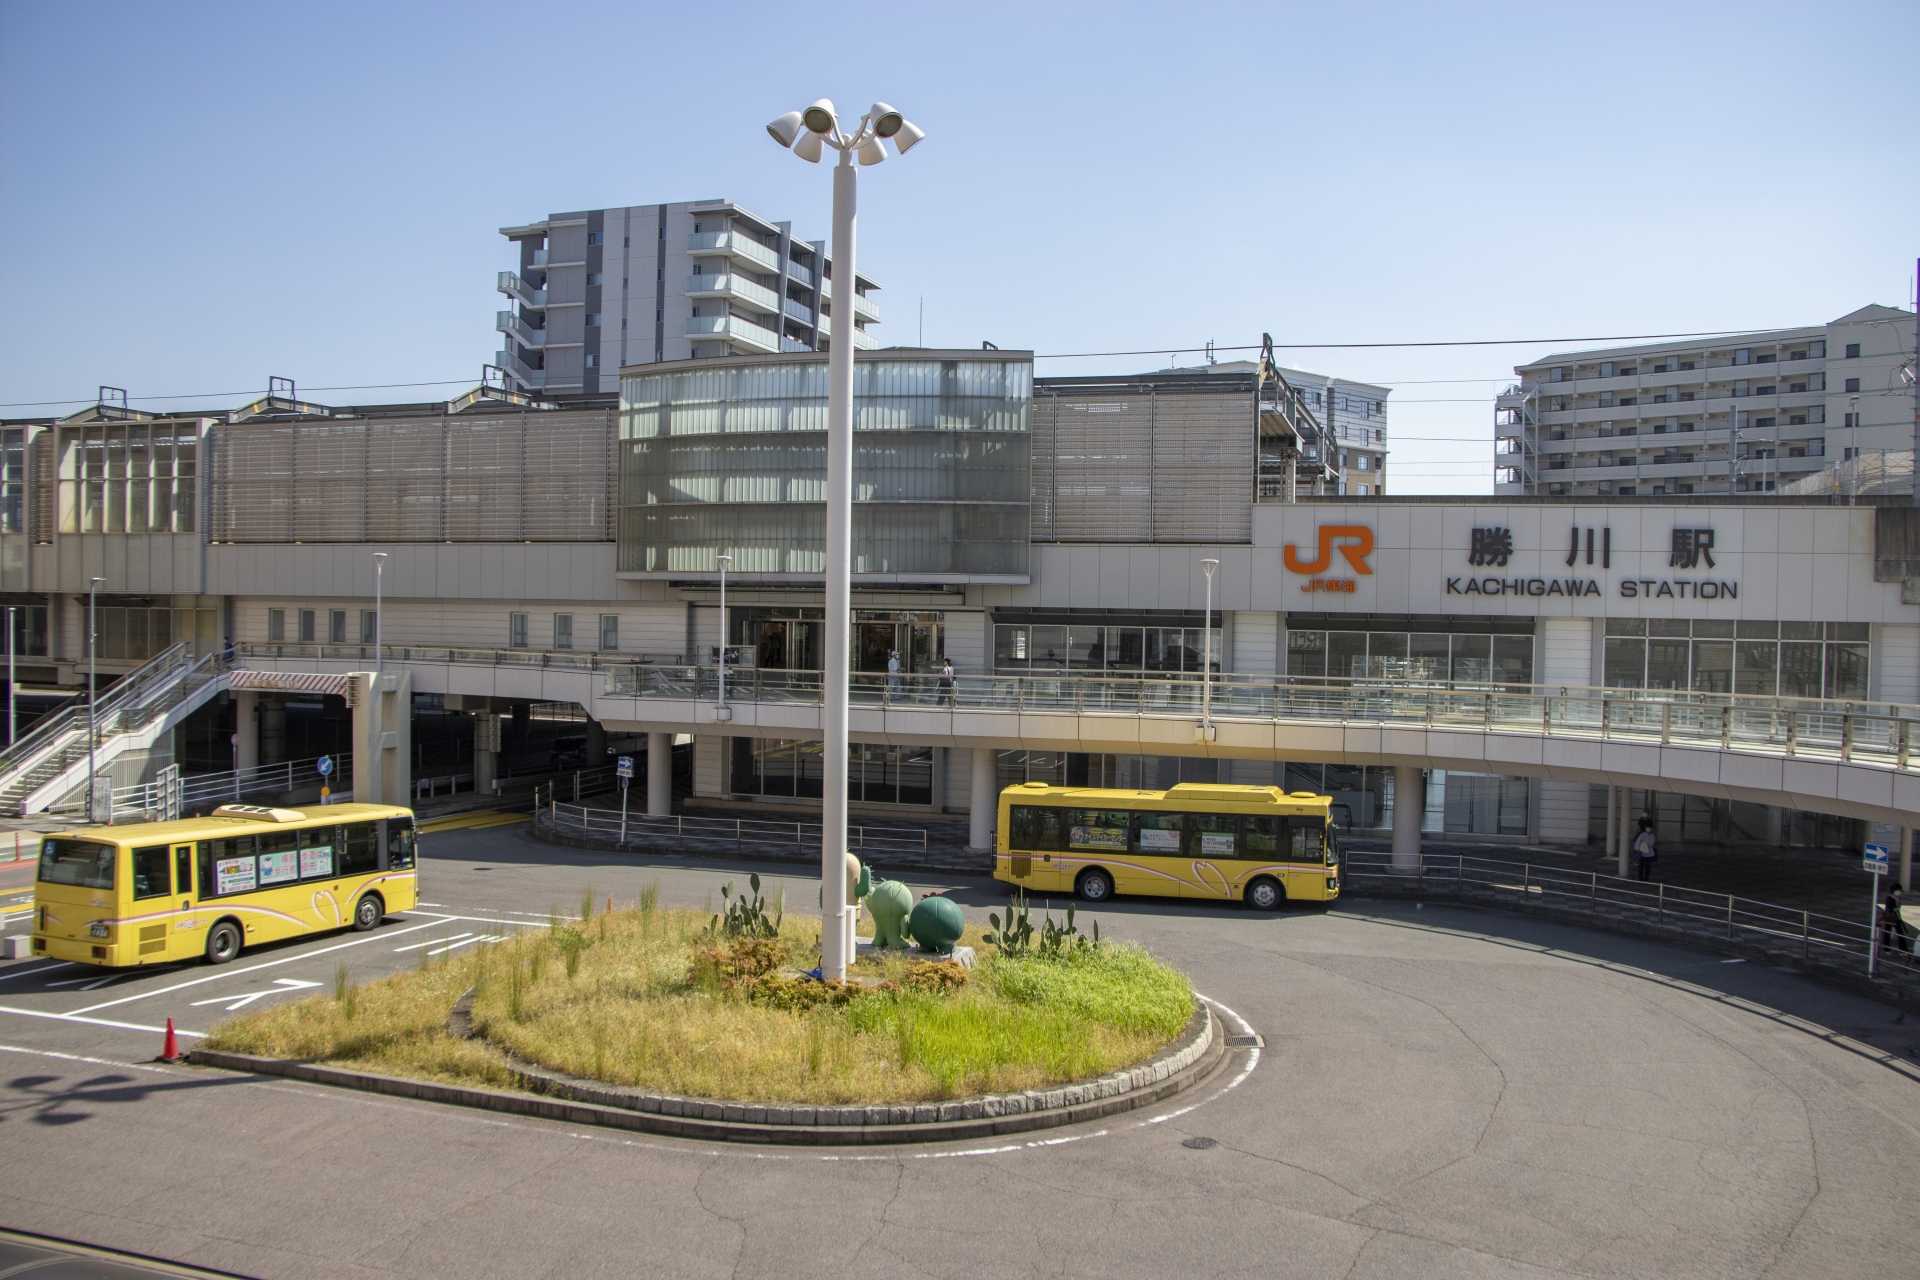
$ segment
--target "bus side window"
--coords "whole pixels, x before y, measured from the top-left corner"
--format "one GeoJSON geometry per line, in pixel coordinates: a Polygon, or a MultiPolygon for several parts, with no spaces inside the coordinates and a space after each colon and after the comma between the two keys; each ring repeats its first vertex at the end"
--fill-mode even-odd
{"type": "Polygon", "coordinates": [[[389,818],[385,823],[386,867],[391,870],[411,869],[415,862],[415,834],[411,817],[389,818]]]}
{"type": "Polygon", "coordinates": [[[175,873],[176,893],[184,896],[191,893],[194,880],[194,862],[193,845],[181,845],[175,847],[175,873]]]}
{"type": "Polygon", "coordinates": [[[1047,852],[1063,851],[1065,846],[1063,816],[1062,811],[1053,807],[1017,805],[1010,807],[1010,849],[1047,852]]]}
{"type": "Polygon", "coordinates": [[[198,842],[199,896],[204,900],[235,893],[248,892],[258,887],[257,864],[254,855],[254,836],[198,842]]]}
{"type": "Polygon", "coordinates": [[[1158,812],[1136,812],[1134,816],[1136,847],[1142,855],[1178,856],[1182,851],[1181,835],[1187,815],[1158,812]]]}
{"type": "Polygon", "coordinates": [[[368,873],[378,871],[378,853],[376,824],[372,822],[343,824],[340,830],[340,847],[336,851],[337,874],[342,876],[368,873]]]}
{"type": "Polygon", "coordinates": [[[1241,856],[1239,836],[1240,816],[1231,814],[1190,814],[1186,816],[1191,845],[1190,852],[1194,857],[1209,858],[1233,858],[1241,856]]]}
{"type": "Polygon", "coordinates": [[[1284,820],[1273,816],[1250,816],[1244,818],[1244,857],[1266,860],[1275,859],[1278,855],[1284,820]]]}
{"type": "Polygon", "coordinates": [[[133,867],[133,896],[135,900],[168,897],[171,892],[168,845],[137,848],[132,851],[133,867]]]}
{"type": "Polygon", "coordinates": [[[1321,863],[1323,859],[1323,848],[1326,822],[1316,817],[1296,817],[1289,820],[1290,849],[1289,860],[1294,862],[1321,863]]]}
{"type": "Polygon", "coordinates": [[[1078,851],[1110,852],[1116,854],[1124,854],[1128,847],[1129,812],[1122,810],[1084,810],[1064,810],[1067,827],[1067,842],[1070,849],[1078,851]]]}

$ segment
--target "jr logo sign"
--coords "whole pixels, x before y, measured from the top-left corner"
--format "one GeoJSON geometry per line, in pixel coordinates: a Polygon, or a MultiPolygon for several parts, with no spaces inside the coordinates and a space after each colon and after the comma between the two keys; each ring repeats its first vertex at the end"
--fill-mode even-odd
{"type": "Polygon", "coordinates": [[[1340,543],[1337,548],[1356,574],[1370,576],[1372,572],[1365,559],[1374,548],[1374,532],[1366,526],[1321,526],[1318,530],[1317,558],[1308,563],[1301,560],[1294,545],[1288,543],[1283,550],[1283,560],[1289,570],[1297,574],[1316,575],[1323,573],[1331,566],[1337,539],[1340,543]]]}

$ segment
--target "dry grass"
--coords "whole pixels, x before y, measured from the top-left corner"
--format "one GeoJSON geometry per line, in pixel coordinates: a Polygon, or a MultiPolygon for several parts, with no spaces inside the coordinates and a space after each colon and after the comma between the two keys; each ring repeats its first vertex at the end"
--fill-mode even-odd
{"type": "MultiPolygon", "coordinates": [[[[1186,980],[1136,949],[1108,946],[1071,960],[997,959],[971,925],[963,938],[982,958],[972,982],[948,996],[889,991],[862,995],[845,1004],[800,1012],[774,1008],[689,981],[690,960],[710,917],[698,912],[656,910],[650,893],[637,908],[603,912],[422,964],[419,970],[239,1017],[215,1029],[208,1047],[272,1056],[328,1061],[398,1074],[503,1086],[511,1081],[499,1055],[480,1040],[456,1041],[445,1035],[445,1018],[460,993],[478,984],[473,1023],[486,1039],[524,1059],[584,1077],[693,1096],[821,1103],[922,1101],[1043,1086],[1097,1075],[1146,1058],[1178,1033],[1192,1006],[1186,980]]],[[[794,965],[805,969],[818,963],[818,923],[789,917],[780,934],[794,965]]],[[[852,970],[870,978],[900,981],[909,961],[893,957],[852,970]]]]}

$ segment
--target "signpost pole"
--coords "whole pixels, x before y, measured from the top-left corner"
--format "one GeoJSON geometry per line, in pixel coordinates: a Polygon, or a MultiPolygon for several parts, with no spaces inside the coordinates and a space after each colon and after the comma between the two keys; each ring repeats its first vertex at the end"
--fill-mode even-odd
{"type": "Polygon", "coordinates": [[[1890,871],[1890,850],[1884,845],[1869,843],[1863,849],[1863,866],[1873,877],[1872,899],[1870,903],[1869,926],[1868,977],[1875,977],[1877,969],[1877,948],[1879,929],[1878,915],[1881,901],[1881,877],[1890,871]]]}
{"type": "Polygon", "coordinates": [[[616,768],[621,794],[621,817],[619,842],[624,845],[627,835],[627,824],[629,785],[633,774],[633,760],[631,756],[619,756],[617,760],[616,768]]]}

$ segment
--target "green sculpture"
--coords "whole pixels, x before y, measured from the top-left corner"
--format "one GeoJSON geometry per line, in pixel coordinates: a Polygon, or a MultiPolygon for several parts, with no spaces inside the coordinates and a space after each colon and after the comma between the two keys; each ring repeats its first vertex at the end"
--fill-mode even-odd
{"type": "Polygon", "coordinates": [[[884,880],[874,884],[867,898],[867,906],[873,917],[875,928],[873,945],[878,948],[906,948],[909,941],[906,925],[914,904],[911,890],[901,881],[884,880]]]}
{"type": "Polygon", "coordinates": [[[908,931],[923,951],[943,955],[951,954],[964,929],[964,916],[959,906],[947,898],[929,895],[913,907],[908,926],[908,931]]]}

